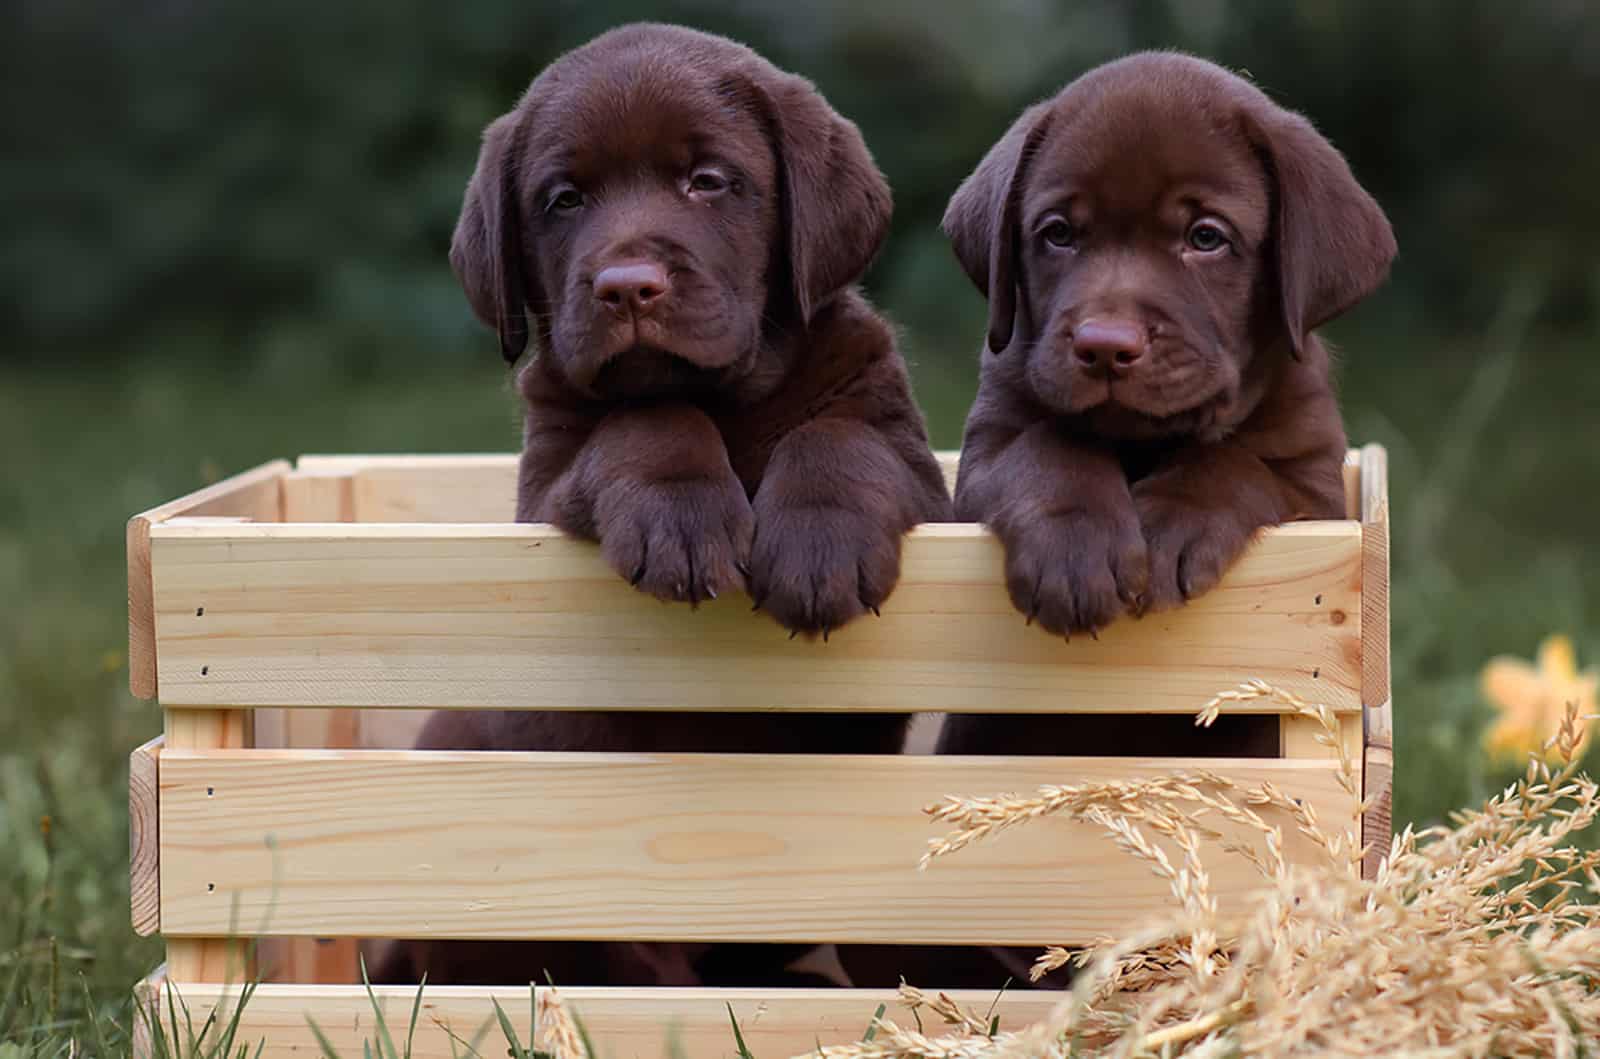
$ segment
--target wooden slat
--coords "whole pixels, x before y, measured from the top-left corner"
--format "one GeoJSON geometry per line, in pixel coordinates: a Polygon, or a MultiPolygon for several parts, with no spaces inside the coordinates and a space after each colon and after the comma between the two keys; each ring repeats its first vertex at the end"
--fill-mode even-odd
{"type": "Polygon", "coordinates": [[[1364,797],[1371,800],[1371,806],[1364,815],[1362,840],[1369,850],[1363,862],[1363,875],[1373,878],[1381,861],[1388,854],[1392,839],[1392,800],[1393,754],[1391,748],[1373,745],[1365,748],[1364,797]]]}
{"type": "Polygon", "coordinates": [[[508,523],[514,520],[516,504],[516,462],[499,457],[459,457],[424,468],[373,466],[353,473],[355,521],[366,523],[508,523]]]}
{"type": "MultiPolygon", "coordinates": [[[[1329,761],[1103,758],[854,757],[260,750],[202,754],[167,748],[161,761],[162,923],[168,937],[217,934],[235,921],[278,935],[1009,944],[1082,941],[1120,930],[1171,906],[1166,885],[1088,826],[1046,819],[917,872],[914,865],[934,830],[920,810],[947,795],[1031,791],[1040,785],[1208,769],[1248,787],[1267,780],[1313,805],[1323,821],[1347,820],[1350,808],[1329,761]]],[[[1227,907],[1261,883],[1239,857],[1220,857],[1211,883],[1227,907]]],[[[1290,825],[1285,828],[1290,856],[1313,856],[1290,825]]]]}
{"type": "Polygon", "coordinates": [[[1368,445],[1361,450],[1362,524],[1363,547],[1362,562],[1362,581],[1361,694],[1366,716],[1367,742],[1372,745],[1393,746],[1390,668],[1389,541],[1390,537],[1386,451],[1380,445],[1368,445]]]}
{"type": "MultiPolygon", "coordinates": [[[[816,1046],[859,1041],[881,1003],[890,1017],[912,1024],[893,991],[841,989],[675,989],[561,988],[563,1005],[581,1019],[600,1056],[621,1058],[666,1056],[674,1042],[679,1054],[697,1059],[731,1059],[738,1054],[729,1016],[730,1005],[750,1052],[765,1059],[778,1059],[807,1052],[816,1046]]],[[[377,1040],[374,997],[398,1046],[402,1047],[415,993],[414,987],[375,987],[371,998],[361,986],[270,985],[259,986],[241,1016],[240,1038],[253,1058],[257,1041],[266,1040],[261,1059],[295,1059],[322,1054],[306,1018],[314,1018],[340,1056],[360,1056],[364,1045],[377,1040]]],[[[451,1059],[463,1051],[452,1051],[450,1034],[477,1045],[481,1056],[503,1055],[506,1046],[492,1006],[496,1001],[511,1019],[522,1046],[530,1045],[533,1015],[529,987],[426,987],[411,1051],[412,1059],[451,1059]]],[[[1060,994],[1012,989],[1002,994],[970,990],[951,991],[952,998],[969,1010],[998,1015],[1002,1031],[1020,1029],[1047,1016],[1060,994]]],[[[188,1006],[197,1028],[209,1012],[231,1013],[238,992],[204,984],[177,984],[173,988],[188,1006]]],[[[164,1003],[164,984],[145,983],[141,990],[164,1003]]]]}
{"type": "MultiPolygon", "coordinates": [[[[515,512],[517,457],[509,454],[415,457],[300,457],[297,474],[326,481],[333,478],[353,484],[353,519],[330,519],[326,521],[357,521],[367,523],[486,523],[511,522],[515,512]]],[[[954,487],[959,454],[946,451],[937,454],[949,489],[954,487]]],[[[319,521],[290,515],[289,521],[319,521]]]]}
{"type": "Polygon", "coordinates": [[[184,526],[153,529],[163,702],[170,705],[468,707],[535,709],[738,709],[1191,712],[1223,688],[1257,677],[1343,711],[1360,708],[1362,531],[1354,522],[1296,523],[1266,532],[1217,589],[1180,610],[1115,623],[1095,641],[1080,637],[1070,644],[1024,625],[1003,589],[1001,547],[991,535],[972,525],[923,526],[907,538],[900,585],[878,618],[864,618],[836,632],[829,644],[794,640],[740,598],[729,596],[695,610],[650,601],[610,571],[594,545],[569,539],[548,526],[184,526]]]}
{"type": "MultiPolygon", "coordinates": [[[[353,938],[300,937],[268,937],[257,942],[256,959],[262,980],[286,982],[359,983],[358,940],[353,938]]],[[[362,711],[346,709],[315,710],[264,709],[253,711],[255,726],[254,748],[352,749],[361,747],[362,711]]]]}
{"type": "MultiPolygon", "coordinates": [[[[1326,746],[1318,741],[1323,734],[1323,728],[1315,719],[1286,715],[1280,719],[1280,756],[1287,758],[1339,760],[1338,746],[1326,746]]],[[[1359,770],[1362,759],[1363,747],[1361,719],[1353,715],[1343,715],[1338,720],[1338,740],[1343,743],[1345,753],[1359,770]]]]}
{"type": "Polygon", "coordinates": [[[1361,459],[1359,450],[1351,450],[1346,453],[1342,466],[1342,476],[1345,500],[1345,517],[1354,520],[1361,520],[1361,459]]]}
{"type": "Polygon", "coordinates": [[[151,1032],[151,1023],[160,1017],[156,1004],[163,998],[166,981],[166,964],[161,964],[145,978],[135,984],[133,991],[133,1010],[130,1014],[130,1053],[133,1059],[156,1059],[151,1032]]]}
{"type": "MultiPolygon", "coordinates": [[[[250,969],[246,950],[236,937],[249,931],[237,916],[230,914],[206,937],[179,937],[166,935],[168,969],[175,980],[190,982],[228,982],[241,980],[250,969]]],[[[251,746],[253,739],[253,717],[249,711],[210,709],[168,710],[164,711],[164,754],[175,751],[199,752],[251,746]]],[[[162,843],[159,867],[163,895],[170,876],[162,843]]],[[[165,812],[159,801],[162,779],[158,772],[158,834],[165,812]]]]}
{"type": "Polygon", "coordinates": [[[355,520],[355,508],[352,475],[339,473],[295,470],[288,473],[282,479],[283,503],[283,520],[289,522],[350,522],[355,520]]]}
{"type": "MultiPolygon", "coordinates": [[[[738,1054],[729,1019],[730,1004],[750,1053],[763,1059],[809,1054],[816,1046],[846,1044],[862,1039],[880,1003],[886,1007],[886,1016],[912,1029],[916,1024],[893,991],[844,989],[703,989],[560,988],[563,1005],[581,1019],[600,1056],[666,1056],[667,1033],[675,1035],[683,1055],[701,1059],[734,1059],[738,1054]]],[[[981,1016],[993,1010],[1002,1031],[1016,1031],[1045,1018],[1063,997],[1057,991],[1016,989],[1000,991],[949,990],[952,999],[981,1016]]],[[[930,1037],[942,1032],[937,1018],[924,1013],[923,1018],[930,1037]]],[[[932,991],[938,983],[916,983],[932,991]]]]}
{"type": "Polygon", "coordinates": [[[134,697],[151,699],[157,695],[156,633],[153,600],[150,537],[151,527],[175,516],[242,516],[259,521],[277,521],[281,511],[279,478],[290,469],[288,462],[278,459],[132,517],[126,527],[126,545],[128,576],[129,647],[129,685],[134,697]]]}
{"type": "MultiPolygon", "coordinates": [[[[373,998],[396,1044],[403,1049],[416,987],[376,986],[371,998],[360,985],[263,984],[255,990],[240,1017],[237,1041],[251,1059],[303,1059],[323,1054],[307,1020],[313,1017],[342,1057],[359,1057],[369,1042],[376,1048],[379,1035],[373,998]]],[[[487,1057],[507,1054],[492,1005],[496,999],[512,1021],[523,1047],[530,1045],[532,1022],[528,987],[432,987],[425,989],[411,1059],[450,1059],[465,1052],[459,1047],[452,1053],[450,1032],[468,1042],[480,1040],[479,1054],[487,1057]]],[[[185,1022],[191,1022],[197,1032],[213,1010],[225,1025],[239,998],[239,987],[169,980],[143,988],[159,1001],[161,1022],[171,1035],[167,1003],[168,988],[179,1013],[179,1039],[185,1039],[185,1022]]]]}
{"type": "Polygon", "coordinates": [[[134,749],[129,760],[130,907],[133,930],[140,936],[150,936],[159,930],[159,901],[158,758],[165,739],[159,736],[134,749]]]}

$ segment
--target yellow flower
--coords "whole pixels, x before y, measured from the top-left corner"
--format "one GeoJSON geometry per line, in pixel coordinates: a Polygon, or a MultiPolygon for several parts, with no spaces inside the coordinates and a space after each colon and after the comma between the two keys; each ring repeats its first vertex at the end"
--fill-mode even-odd
{"type": "MultiPolygon", "coordinates": [[[[1500,711],[1501,717],[1483,736],[1484,749],[1494,757],[1524,759],[1530,754],[1543,754],[1552,760],[1556,755],[1553,747],[1546,751],[1545,744],[1556,735],[1569,703],[1576,703],[1580,717],[1589,717],[1597,713],[1597,690],[1600,686],[1600,676],[1594,668],[1578,672],[1573,645],[1567,636],[1552,635],[1540,644],[1536,665],[1506,655],[1489,660],[1480,675],[1480,687],[1485,698],[1500,711]]],[[[1584,721],[1577,753],[1580,757],[1588,743],[1593,725],[1584,721]]]]}

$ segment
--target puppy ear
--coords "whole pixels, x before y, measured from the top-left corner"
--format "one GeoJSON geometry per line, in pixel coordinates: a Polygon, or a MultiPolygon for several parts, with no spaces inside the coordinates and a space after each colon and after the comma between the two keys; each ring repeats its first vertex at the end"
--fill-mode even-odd
{"type": "Polygon", "coordinates": [[[497,332],[505,361],[514,363],[527,346],[529,334],[524,276],[521,214],[516,190],[520,165],[521,109],[496,120],[486,128],[475,172],[469,183],[449,254],[450,263],[477,317],[497,332]]]}
{"type": "Polygon", "coordinates": [[[1398,250],[1390,223],[1376,201],[1359,185],[1343,155],[1302,116],[1267,104],[1271,108],[1247,117],[1257,148],[1265,154],[1275,185],[1274,241],[1282,314],[1294,354],[1298,358],[1311,331],[1345,312],[1381,285],[1398,250]]]}
{"type": "Polygon", "coordinates": [[[1021,195],[1029,163],[1049,125],[1049,105],[1042,103],[1028,108],[1002,137],[955,192],[943,217],[942,227],[969,278],[987,298],[989,306],[988,348],[997,354],[1010,345],[1014,329],[1017,299],[1016,232],[1021,195]]]}
{"type": "Polygon", "coordinates": [[[887,236],[893,200],[886,180],[875,164],[856,125],[833,110],[811,83],[798,76],[776,71],[764,80],[781,172],[783,227],[795,301],[802,320],[809,321],[814,311],[839,290],[860,278],[887,236]]]}

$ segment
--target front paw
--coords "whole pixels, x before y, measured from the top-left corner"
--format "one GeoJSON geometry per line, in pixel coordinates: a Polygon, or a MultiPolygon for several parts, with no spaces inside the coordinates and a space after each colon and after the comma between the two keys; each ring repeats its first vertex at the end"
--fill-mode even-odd
{"type": "Polygon", "coordinates": [[[1053,635],[1093,634],[1125,612],[1138,607],[1146,582],[1145,543],[1131,512],[1079,511],[1040,516],[997,530],[1005,547],[1007,588],[1016,609],[1053,635]]]}
{"type": "Polygon", "coordinates": [[[694,479],[641,483],[623,491],[599,526],[601,551],[611,566],[642,591],[666,601],[687,601],[693,605],[743,585],[755,520],[751,506],[738,480],[730,474],[726,479],[694,479]]]}
{"type": "Polygon", "coordinates": [[[752,551],[750,589],[756,608],[766,611],[792,633],[821,634],[825,640],[831,631],[869,610],[876,613],[898,580],[901,534],[866,515],[834,507],[784,507],[760,513],[752,551]]]}
{"type": "Polygon", "coordinates": [[[1154,488],[1135,488],[1134,497],[1149,555],[1149,585],[1145,608],[1153,611],[1177,607],[1214,587],[1249,544],[1257,528],[1231,508],[1210,505],[1154,488]]]}

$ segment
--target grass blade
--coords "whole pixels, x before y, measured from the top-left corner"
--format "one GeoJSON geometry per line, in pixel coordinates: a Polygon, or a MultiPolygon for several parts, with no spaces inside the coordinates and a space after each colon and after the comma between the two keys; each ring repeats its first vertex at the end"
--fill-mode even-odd
{"type": "Polygon", "coordinates": [[[882,1018],[886,1011],[886,1005],[880,1002],[862,1038],[863,1042],[870,1042],[875,1038],[878,1028],[878,1020],[882,1018]]]}
{"type": "Polygon", "coordinates": [[[340,1059],[338,1053],[326,1035],[312,1016],[307,1013],[306,1020],[308,1025],[320,1048],[323,1059],[340,1059]]]}
{"type": "Polygon", "coordinates": [[[427,976],[425,971],[419,983],[413,1004],[407,1031],[406,1041],[403,1059],[411,1059],[413,1050],[414,1037],[424,990],[426,986],[427,976]]]}
{"type": "Polygon", "coordinates": [[[726,1006],[733,1031],[737,1048],[739,1059],[754,1059],[744,1039],[732,1006],[729,1002],[726,1006]]]}

